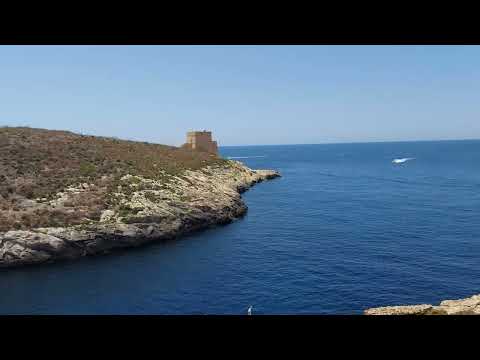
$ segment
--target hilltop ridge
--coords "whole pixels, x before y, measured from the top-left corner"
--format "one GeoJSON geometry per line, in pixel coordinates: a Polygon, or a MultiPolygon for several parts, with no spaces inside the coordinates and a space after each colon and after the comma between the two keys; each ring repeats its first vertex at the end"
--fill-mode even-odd
{"type": "Polygon", "coordinates": [[[102,211],[108,207],[107,193],[117,186],[120,178],[130,173],[155,179],[160,179],[163,175],[158,169],[168,174],[175,174],[188,169],[198,169],[212,164],[224,165],[225,161],[206,153],[190,151],[165,145],[137,142],[112,138],[81,135],[66,131],[25,128],[5,128],[0,128],[0,210],[0,232],[12,229],[26,229],[32,226],[67,225],[83,223],[85,219],[98,220],[102,211]],[[59,191],[84,183],[92,185],[89,191],[65,204],[66,208],[75,207],[77,211],[73,212],[68,209],[41,206],[35,208],[32,201],[43,203],[53,198],[59,191]]]}

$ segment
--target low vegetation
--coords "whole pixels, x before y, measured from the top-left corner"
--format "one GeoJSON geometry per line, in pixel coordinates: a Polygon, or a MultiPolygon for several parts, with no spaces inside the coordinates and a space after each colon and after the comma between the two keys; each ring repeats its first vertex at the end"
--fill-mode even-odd
{"type": "MultiPolygon", "coordinates": [[[[227,166],[227,162],[208,153],[195,152],[179,148],[163,145],[75,134],[70,132],[28,128],[0,127],[0,232],[15,229],[28,229],[40,227],[74,225],[98,221],[103,210],[118,206],[111,194],[122,187],[122,177],[131,174],[160,181],[172,175],[180,176],[185,169],[200,169],[209,165],[227,166]]],[[[129,210],[118,208],[121,213],[129,210]]]]}

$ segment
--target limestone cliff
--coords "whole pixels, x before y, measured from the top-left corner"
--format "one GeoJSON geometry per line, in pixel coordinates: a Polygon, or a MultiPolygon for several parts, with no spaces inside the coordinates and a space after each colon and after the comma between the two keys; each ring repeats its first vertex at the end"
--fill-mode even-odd
{"type": "Polygon", "coordinates": [[[454,300],[444,300],[437,306],[428,304],[404,306],[392,306],[372,308],[365,310],[364,314],[367,315],[480,315],[480,295],[475,295],[469,298],[454,300]]]}
{"type": "MultiPolygon", "coordinates": [[[[89,255],[107,253],[115,249],[138,246],[146,243],[171,239],[193,231],[215,225],[228,223],[244,214],[247,208],[239,195],[255,183],[280,176],[277,172],[266,170],[252,170],[238,162],[226,161],[221,164],[215,164],[197,169],[188,169],[174,174],[166,172],[155,179],[139,176],[134,173],[122,176],[116,189],[109,196],[109,204],[116,204],[110,208],[103,210],[100,219],[81,224],[58,227],[42,227],[18,230],[11,230],[0,233],[0,267],[7,267],[48,262],[64,259],[72,259],[89,255]]],[[[73,199],[81,198],[92,187],[87,183],[69,187],[58,193],[45,205],[45,199],[30,200],[30,206],[36,206],[43,201],[43,206],[60,208],[73,199]]]]}

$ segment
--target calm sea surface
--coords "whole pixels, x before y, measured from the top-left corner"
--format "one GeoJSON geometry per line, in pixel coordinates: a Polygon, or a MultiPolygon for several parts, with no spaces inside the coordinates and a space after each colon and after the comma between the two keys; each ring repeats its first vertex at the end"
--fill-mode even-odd
{"type": "Polygon", "coordinates": [[[369,307],[398,304],[434,303],[444,299],[466,297],[480,292],[480,141],[427,142],[233,147],[221,148],[222,155],[236,158],[252,168],[278,169],[283,178],[259,184],[243,195],[250,210],[246,217],[232,224],[191,235],[180,240],[67,263],[0,271],[0,314],[245,314],[248,306],[253,305],[253,314],[356,314],[369,307]],[[391,163],[395,158],[414,158],[401,164],[391,163]]]}

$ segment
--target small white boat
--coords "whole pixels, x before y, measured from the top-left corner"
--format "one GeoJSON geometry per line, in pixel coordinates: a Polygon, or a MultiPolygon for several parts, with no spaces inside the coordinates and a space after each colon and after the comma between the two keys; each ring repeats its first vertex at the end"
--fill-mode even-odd
{"type": "Polygon", "coordinates": [[[252,308],[254,307],[250,306],[249,307],[247,311],[247,314],[250,315],[252,315],[252,308]]]}

